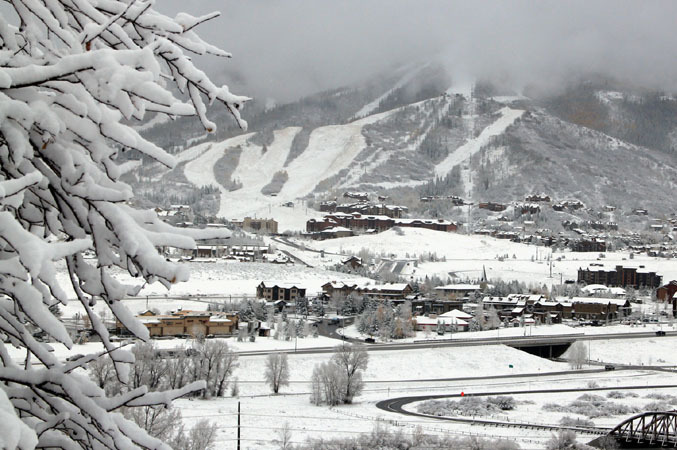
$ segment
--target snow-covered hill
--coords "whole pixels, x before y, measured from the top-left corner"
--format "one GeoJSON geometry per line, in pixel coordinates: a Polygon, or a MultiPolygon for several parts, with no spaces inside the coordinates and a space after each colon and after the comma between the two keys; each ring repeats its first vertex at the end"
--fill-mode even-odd
{"type": "MultiPolygon", "coordinates": [[[[251,122],[255,124],[249,133],[191,146],[176,155],[180,165],[171,172],[145,164],[127,176],[138,191],[156,193],[160,182],[165,197],[171,195],[180,202],[183,191],[208,186],[219,191],[217,205],[211,213],[230,220],[249,216],[277,218],[281,231],[303,229],[306,219],[320,215],[307,204],[339,195],[345,190],[357,190],[392,196],[394,203],[428,194],[455,194],[474,201],[513,201],[535,192],[545,192],[555,199],[577,198],[593,208],[612,203],[618,206],[675,209],[677,201],[672,194],[677,176],[676,155],[650,148],[638,146],[586,126],[588,122],[564,120],[566,102],[544,104],[521,96],[484,95],[464,84],[440,89],[441,81],[425,85],[421,77],[434,78],[428,66],[404,70],[366,91],[345,89],[308,99],[291,106],[277,106],[251,122]]],[[[623,106],[624,121],[629,121],[628,105],[598,93],[600,108],[607,108],[611,116],[623,106]]]]}

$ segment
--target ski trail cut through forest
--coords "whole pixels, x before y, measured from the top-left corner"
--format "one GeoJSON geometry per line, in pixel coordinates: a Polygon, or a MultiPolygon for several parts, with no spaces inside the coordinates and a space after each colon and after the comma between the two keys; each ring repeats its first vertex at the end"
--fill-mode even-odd
{"type": "Polygon", "coordinates": [[[464,144],[451,153],[441,162],[435,168],[435,177],[444,178],[455,166],[468,160],[484,146],[489,142],[490,138],[501,134],[518,118],[524,113],[524,111],[512,109],[508,107],[504,107],[499,111],[501,115],[498,119],[483,130],[478,137],[470,139],[464,144]]]}

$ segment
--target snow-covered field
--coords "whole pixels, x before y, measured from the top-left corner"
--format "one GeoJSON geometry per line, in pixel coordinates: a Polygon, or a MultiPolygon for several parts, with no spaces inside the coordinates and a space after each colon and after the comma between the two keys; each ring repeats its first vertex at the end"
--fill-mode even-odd
{"type": "MultiPolygon", "coordinates": [[[[488,346],[480,348],[452,348],[370,352],[369,366],[365,373],[366,388],[355,404],[331,408],[314,406],[309,403],[309,378],[314,365],[328,359],[330,355],[290,355],[291,384],[283,389],[282,395],[272,396],[263,380],[265,356],[241,357],[237,374],[240,391],[239,398],[226,398],[203,401],[180,400],[175,404],[181,409],[187,424],[205,417],[219,425],[217,447],[232,445],[236,435],[237,402],[241,402],[243,449],[276,448],[280,431],[287,424],[292,434],[292,442],[302,442],[306,437],[323,438],[354,436],[360,433],[369,433],[377,423],[392,427],[410,435],[418,425],[427,433],[461,435],[476,434],[487,437],[503,437],[515,440],[525,449],[542,448],[551,433],[511,428],[491,428],[450,423],[433,419],[414,418],[384,412],[374,407],[377,402],[387,398],[438,393],[447,394],[482,392],[503,392],[557,388],[583,389],[595,385],[613,390],[622,385],[643,386],[657,384],[677,384],[677,375],[644,371],[619,371],[588,374],[562,374],[543,376],[537,375],[569,369],[566,364],[548,361],[505,346],[488,346]],[[514,375],[536,374],[522,377],[475,380],[466,378],[491,375],[514,375]],[[457,380],[431,381],[436,378],[461,378],[457,380]]],[[[518,403],[516,410],[494,419],[556,425],[564,415],[577,415],[542,411],[543,404],[550,402],[568,403],[580,396],[581,392],[550,394],[522,394],[514,396],[518,403]]],[[[652,401],[644,397],[652,390],[639,390],[637,399],[627,399],[629,403],[641,406],[652,401]]],[[[608,417],[594,420],[598,426],[611,426],[621,422],[624,417],[608,417]]],[[[662,393],[677,394],[677,389],[660,389],[662,393]]],[[[619,345],[627,344],[634,341],[619,341],[619,345]]],[[[604,396],[607,390],[593,393],[604,396]]]]}
{"type": "MultiPolygon", "coordinates": [[[[636,255],[630,260],[628,252],[608,252],[603,259],[598,259],[598,253],[562,252],[553,252],[548,248],[518,243],[486,236],[446,233],[424,229],[402,228],[401,231],[389,230],[379,234],[365,235],[305,243],[308,247],[334,253],[356,253],[366,249],[376,255],[403,259],[434,255],[439,260],[435,262],[420,262],[412,266],[408,275],[420,280],[428,276],[479,279],[484,269],[489,279],[515,280],[542,285],[560,284],[560,280],[577,279],[578,267],[586,267],[592,262],[612,267],[616,265],[635,266],[644,265],[647,269],[657,271],[666,280],[677,279],[677,263],[669,259],[636,255]],[[498,257],[505,257],[502,262],[498,257]],[[550,263],[549,257],[552,261],[552,271],[550,263]]],[[[303,255],[313,262],[319,261],[319,255],[303,255]]]]}

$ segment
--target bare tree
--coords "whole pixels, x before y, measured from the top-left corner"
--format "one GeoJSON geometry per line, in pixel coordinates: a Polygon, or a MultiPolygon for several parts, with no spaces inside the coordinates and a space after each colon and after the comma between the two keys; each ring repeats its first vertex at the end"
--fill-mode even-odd
{"type": "Polygon", "coordinates": [[[129,388],[134,389],[144,386],[147,386],[149,390],[154,391],[158,389],[165,374],[165,360],[159,357],[155,343],[151,341],[147,343],[139,343],[134,346],[133,351],[135,362],[130,369],[130,377],[129,388]]]}
{"type": "Polygon", "coordinates": [[[178,429],[182,427],[182,417],[179,408],[167,408],[164,406],[144,406],[142,407],[125,408],[124,413],[125,417],[132,419],[138,426],[145,430],[152,436],[166,442],[170,441],[178,429]]]}
{"type": "Polygon", "coordinates": [[[569,359],[569,365],[574,369],[581,369],[587,360],[588,352],[584,343],[580,341],[575,341],[570,347],[567,351],[568,361],[569,359]]]}
{"type": "Polygon", "coordinates": [[[311,403],[318,405],[325,403],[330,406],[334,406],[339,404],[343,401],[346,382],[344,373],[342,373],[333,361],[320,363],[315,365],[311,378],[311,403]]]}
{"type": "Polygon", "coordinates": [[[191,450],[207,450],[211,447],[216,437],[217,425],[206,419],[202,419],[195,424],[187,433],[182,425],[174,437],[169,442],[174,449],[191,450]]]}
{"type": "Polygon", "coordinates": [[[278,430],[278,434],[279,440],[280,450],[288,450],[294,447],[291,442],[292,436],[291,430],[288,422],[285,422],[282,428],[278,430]]]}
{"type": "Polygon", "coordinates": [[[207,384],[206,388],[203,392],[203,397],[218,397],[223,396],[227,389],[229,378],[238,365],[238,355],[228,348],[228,344],[222,340],[205,340],[207,341],[197,343],[195,347],[197,354],[193,360],[197,367],[196,373],[197,379],[201,379],[205,380],[207,384]]]}
{"type": "Polygon", "coordinates": [[[190,361],[184,347],[180,347],[177,351],[176,356],[167,360],[165,364],[165,374],[168,387],[172,389],[177,389],[181,388],[189,382],[191,382],[189,369],[190,361]]]}
{"type": "Polygon", "coordinates": [[[116,381],[116,372],[112,361],[108,358],[98,358],[90,363],[88,366],[90,379],[96,383],[99,388],[104,389],[107,395],[114,395],[120,392],[116,389],[119,385],[116,381]]]}
{"type": "Polygon", "coordinates": [[[281,386],[285,386],[289,385],[289,378],[288,355],[285,353],[276,353],[268,355],[266,362],[266,367],[265,376],[266,380],[270,385],[273,393],[277,394],[281,386]]]}
{"type": "Polygon", "coordinates": [[[332,357],[332,361],[341,371],[345,377],[345,384],[343,392],[343,403],[351,403],[354,397],[360,394],[363,388],[362,372],[365,370],[368,364],[368,355],[364,345],[351,345],[344,342],[334,348],[334,353],[332,357]]]}

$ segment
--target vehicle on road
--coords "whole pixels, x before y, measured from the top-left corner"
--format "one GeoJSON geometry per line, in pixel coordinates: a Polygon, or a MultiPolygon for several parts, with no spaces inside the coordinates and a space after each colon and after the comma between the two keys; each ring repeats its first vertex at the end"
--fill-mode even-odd
{"type": "Polygon", "coordinates": [[[616,369],[616,367],[612,364],[606,364],[604,367],[605,370],[608,371],[612,371],[616,369]]]}
{"type": "Polygon", "coordinates": [[[365,343],[374,343],[376,342],[374,338],[372,337],[368,337],[364,339],[365,343]]]}
{"type": "Polygon", "coordinates": [[[656,336],[665,336],[666,334],[666,332],[662,330],[658,330],[657,332],[656,330],[656,336]]]}

